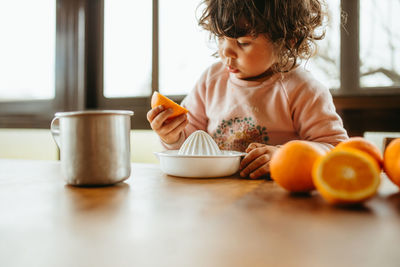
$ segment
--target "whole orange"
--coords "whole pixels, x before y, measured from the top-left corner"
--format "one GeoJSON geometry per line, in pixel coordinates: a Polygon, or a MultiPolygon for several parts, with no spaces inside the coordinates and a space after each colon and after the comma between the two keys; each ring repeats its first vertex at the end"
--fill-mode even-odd
{"type": "Polygon", "coordinates": [[[385,150],[384,155],[384,171],[385,171],[387,175],[393,183],[400,187],[400,138],[397,138],[392,141],[389,144],[385,150]]]}
{"type": "Polygon", "coordinates": [[[336,146],[335,148],[353,148],[365,152],[374,158],[378,164],[382,169],[383,165],[383,158],[382,154],[380,150],[376,145],[362,137],[351,137],[347,140],[343,141],[336,146]]]}
{"type": "Polygon", "coordinates": [[[312,177],[312,170],[314,162],[320,157],[325,154],[323,150],[311,142],[305,141],[295,140],[287,143],[280,148],[273,156],[270,162],[270,167],[271,177],[278,185],[291,192],[307,192],[315,189],[312,177]]]}

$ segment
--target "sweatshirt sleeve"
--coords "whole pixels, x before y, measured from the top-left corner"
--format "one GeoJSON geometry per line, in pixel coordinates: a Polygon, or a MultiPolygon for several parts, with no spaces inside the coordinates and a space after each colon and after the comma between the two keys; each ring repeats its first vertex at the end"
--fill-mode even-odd
{"type": "Polygon", "coordinates": [[[188,136],[192,133],[197,130],[202,130],[207,131],[208,119],[206,112],[206,103],[205,99],[206,93],[206,83],[208,74],[206,70],[200,78],[193,89],[184,99],[181,104],[184,107],[189,111],[187,115],[189,122],[184,131],[177,142],[173,144],[166,144],[161,141],[163,147],[169,150],[179,149],[188,136]]]}
{"type": "Polygon", "coordinates": [[[294,126],[300,138],[306,140],[314,142],[319,146],[326,151],[332,148],[340,142],[348,139],[347,133],[343,126],[343,123],[335,108],[332,97],[328,89],[321,84],[315,81],[303,83],[296,88],[289,97],[289,98],[294,126]]]}

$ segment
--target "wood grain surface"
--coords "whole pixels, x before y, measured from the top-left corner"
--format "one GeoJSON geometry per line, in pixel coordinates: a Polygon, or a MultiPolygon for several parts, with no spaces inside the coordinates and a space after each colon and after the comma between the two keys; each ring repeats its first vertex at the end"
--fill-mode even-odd
{"type": "Polygon", "coordinates": [[[190,179],[167,176],[154,164],[133,164],[131,177],[123,183],[109,187],[87,188],[67,186],[62,177],[59,162],[53,161],[0,160],[0,266],[100,266],[263,266],[400,266],[400,191],[383,176],[379,194],[361,206],[351,207],[336,207],[327,205],[317,192],[307,195],[291,195],[276,185],[273,181],[241,179],[237,177],[210,179],[190,179]]]}

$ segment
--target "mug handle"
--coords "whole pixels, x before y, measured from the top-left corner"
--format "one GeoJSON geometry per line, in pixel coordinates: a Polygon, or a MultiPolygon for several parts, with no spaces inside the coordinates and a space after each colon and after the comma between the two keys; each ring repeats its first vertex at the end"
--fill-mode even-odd
{"type": "Polygon", "coordinates": [[[59,149],[61,149],[60,140],[60,132],[59,123],[59,119],[60,118],[56,117],[51,121],[50,129],[52,134],[52,136],[59,149]]]}

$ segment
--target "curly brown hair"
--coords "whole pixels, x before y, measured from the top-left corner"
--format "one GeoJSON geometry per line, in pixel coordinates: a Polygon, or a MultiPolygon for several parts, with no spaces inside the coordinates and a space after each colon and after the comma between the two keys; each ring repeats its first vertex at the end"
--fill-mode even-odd
{"type": "Polygon", "coordinates": [[[316,46],[314,41],[324,39],[325,32],[322,26],[326,15],[326,5],[324,0],[204,0],[205,8],[199,20],[199,25],[216,37],[226,36],[232,38],[237,38],[248,35],[255,36],[262,34],[269,38],[276,48],[278,59],[273,71],[285,72],[294,68],[297,64],[298,59],[308,59],[314,54],[316,46]],[[320,32],[316,31],[320,28],[320,32]]]}

